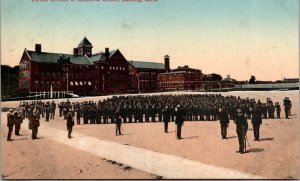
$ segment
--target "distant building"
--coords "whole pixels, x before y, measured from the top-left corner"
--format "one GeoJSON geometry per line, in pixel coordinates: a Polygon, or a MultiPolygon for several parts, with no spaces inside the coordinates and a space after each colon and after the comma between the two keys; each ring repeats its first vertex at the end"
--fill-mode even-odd
{"type": "Polygon", "coordinates": [[[166,65],[160,63],[136,61],[127,61],[126,59],[118,49],[110,51],[109,48],[105,48],[105,52],[93,53],[93,46],[85,36],[75,49],[73,49],[73,54],[42,52],[42,44],[35,44],[35,51],[32,51],[25,49],[23,53],[19,64],[20,68],[19,89],[22,92],[26,94],[37,94],[53,92],[58,96],[63,92],[72,92],[76,94],[90,94],[138,91],[152,91],[158,89],[158,74],[164,72],[169,71],[169,59],[166,65]]]}
{"type": "Polygon", "coordinates": [[[282,82],[288,83],[292,83],[299,82],[299,78],[284,78],[282,82]]]}
{"type": "Polygon", "coordinates": [[[165,66],[164,64],[160,63],[148,62],[140,61],[136,61],[130,60],[132,61],[128,61],[129,67],[130,80],[131,80],[130,90],[137,90],[140,92],[148,91],[146,92],[157,90],[158,88],[158,84],[157,79],[158,81],[158,75],[166,71],[165,66]]]}
{"type": "Polygon", "coordinates": [[[226,75],[228,76],[221,81],[224,82],[230,82],[234,83],[237,82],[236,79],[233,79],[229,76],[231,75],[226,75]]]}
{"type": "Polygon", "coordinates": [[[186,64],[185,66],[169,71],[171,72],[162,73],[158,75],[158,80],[159,88],[162,90],[192,90],[201,89],[202,87],[203,74],[201,70],[189,68],[186,64]]]}

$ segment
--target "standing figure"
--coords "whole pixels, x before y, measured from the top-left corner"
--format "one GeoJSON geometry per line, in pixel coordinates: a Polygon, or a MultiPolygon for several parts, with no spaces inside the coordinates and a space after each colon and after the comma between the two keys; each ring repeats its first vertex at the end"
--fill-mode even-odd
{"type": "Polygon", "coordinates": [[[23,124],[23,119],[21,114],[19,108],[15,111],[14,116],[15,131],[15,135],[18,136],[22,136],[18,133],[20,132],[21,124],[22,122],[23,124]]]}
{"type": "Polygon", "coordinates": [[[116,136],[121,135],[122,135],[121,131],[121,127],[122,121],[120,117],[120,111],[118,108],[115,113],[115,120],[114,120],[116,127],[115,126],[116,132],[116,136]]]}
{"type": "Polygon", "coordinates": [[[247,133],[248,127],[247,119],[246,118],[240,109],[237,110],[237,115],[234,122],[235,122],[236,126],[236,131],[238,136],[239,146],[239,153],[241,153],[241,154],[245,153],[246,143],[246,137],[245,139],[247,133]]]}
{"type": "Polygon", "coordinates": [[[49,120],[51,109],[48,101],[45,107],[46,118],[46,122],[50,121],[49,120]]]}
{"type": "Polygon", "coordinates": [[[275,105],[277,116],[278,119],[280,119],[281,106],[280,106],[279,102],[276,102],[275,105]]]}
{"type": "Polygon", "coordinates": [[[71,133],[72,133],[72,129],[74,125],[74,121],[72,111],[67,110],[66,116],[67,124],[66,122],[68,133],[68,138],[72,138],[71,133]]]}
{"type": "Polygon", "coordinates": [[[37,137],[38,129],[39,125],[40,127],[40,122],[39,120],[40,118],[38,110],[35,108],[33,111],[33,115],[32,113],[31,119],[29,124],[29,128],[32,129],[32,137],[33,141],[34,139],[38,139],[37,137]]]}
{"type": "Polygon", "coordinates": [[[13,109],[10,109],[8,114],[7,115],[7,124],[8,130],[7,141],[12,141],[11,136],[13,129],[14,124],[14,120],[13,109]]]}
{"type": "Polygon", "coordinates": [[[289,119],[291,104],[291,102],[288,97],[285,97],[284,101],[285,113],[286,119],[289,119]]]}
{"type": "Polygon", "coordinates": [[[183,110],[180,106],[179,103],[176,108],[175,113],[176,118],[175,123],[177,127],[176,128],[176,136],[178,140],[182,139],[181,135],[182,125],[183,125],[185,120],[184,119],[184,114],[183,110]]]}
{"type": "Polygon", "coordinates": [[[162,115],[163,115],[164,129],[165,133],[169,132],[168,131],[168,124],[170,120],[170,111],[167,105],[164,110],[163,108],[162,115]]]}
{"type": "Polygon", "coordinates": [[[262,123],[261,112],[257,107],[256,105],[253,111],[252,122],[253,127],[254,139],[255,137],[254,141],[259,141],[259,134],[260,126],[262,123]]]}
{"type": "Polygon", "coordinates": [[[56,109],[56,105],[54,101],[52,101],[51,106],[51,115],[50,119],[54,119],[56,109]]]}
{"type": "Polygon", "coordinates": [[[220,109],[219,115],[220,119],[221,133],[222,139],[226,139],[227,133],[227,129],[229,122],[229,118],[228,113],[225,109],[225,107],[221,108],[220,109]]]}

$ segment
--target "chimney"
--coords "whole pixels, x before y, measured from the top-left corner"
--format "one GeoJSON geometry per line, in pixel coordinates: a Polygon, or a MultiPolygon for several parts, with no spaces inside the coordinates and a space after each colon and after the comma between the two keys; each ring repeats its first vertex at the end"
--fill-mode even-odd
{"type": "Polygon", "coordinates": [[[41,44],[35,44],[35,50],[37,53],[41,53],[41,44]]]}
{"type": "Polygon", "coordinates": [[[166,72],[170,72],[170,56],[169,55],[165,55],[164,57],[165,71],[166,72]]]}
{"type": "Polygon", "coordinates": [[[105,55],[107,61],[109,57],[109,48],[106,47],[105,50],[105,55]]]}
{"type": "Polygon", "coordinates": [[[73,51],[73,55],[78,56],[78,48],[74,48],[73,51]]]}

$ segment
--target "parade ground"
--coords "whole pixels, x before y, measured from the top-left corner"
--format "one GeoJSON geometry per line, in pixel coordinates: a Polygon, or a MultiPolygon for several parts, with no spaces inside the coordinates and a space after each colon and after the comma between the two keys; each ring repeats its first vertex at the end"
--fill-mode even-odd
{"type": "MultiPolygon", "coordinates": [[[[279,102],[281,106],[281,119],[263,119],[260,131],[260,141],[254,141],[251,120],[248,119],[249,128],[247,135],[248,141],[246,154],[237,153],[239,147],[235,124],[230,120],[227,136],[228,140],[221,137],[219,121],[185,121],[182,131],[183,139],[177,140],[175,136],[175,122],[169,122],[169,133],[164,133],[164,127],[162,122],[137,123],[128,123],[122,124],[122,136],[115,136],[115,124],[107,124],[77,125],[73,127],[72,139],[68,139],[66,122],[62,117],[58,117],[58,109],[54,120],[45,123],[45,118],[41,118],[38,134],[39,139],[31,140],[31,132],[28,128],[28,119],[25,119],[21,127],[20,136],[12,135],[13,142],[6,142],[7,130],[7,112],[1,112],[1,129],[2,143],[1,147],[2,179],[162,179],[247,179],[299,179],[299,90],[293,91],[260,91],[244,92],[240,91],[220,93],[224,96],[229,95],[259,99],[264,103],[269,96],[274,103],[279,102]],[[292,106],[290,119],[285,119],[283,101],[286,96],[292,101],[292,106]]],[[[96,102],[112,96],[93,97],[69,99],[72,103],[92,100],[96,102]]],[[[19,105],[19,101],[1,102],[1,108],[14,108],[19,105]]],[[[154,93],[157,94],[201,94],[192,92],[154,93]]],[[[56,104],[67,99],[55,99],[56,104]]]]}

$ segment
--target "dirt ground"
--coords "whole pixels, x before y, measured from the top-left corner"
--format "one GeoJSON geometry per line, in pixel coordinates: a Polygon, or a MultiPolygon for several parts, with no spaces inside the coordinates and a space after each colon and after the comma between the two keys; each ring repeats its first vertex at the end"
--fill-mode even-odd
{"type": "MultiPolygon", "coordinates": [[[[219,122],[215,121],[186,121],[184,125],[182,135],[184,139],[178,141],[175,138],[175,126],[172,121],[169,125],[169,133],[164,133],[163,128],[163,123],[159,122],[153,123],[130,123],[122,124],[122,130],[124,135],[116,137],[114,133],[115,129],[114,124],[86,125],[78,125],[74,126],[74,132],[101,139],[148,149],[153,151],[182,157],[191,160],[211,165],[234,169],[239,171],[272,179],[285,179],[290,178],[299,179],[299,91],[271,91],[269,92],[233,92],[221,93],[224,95],[232,95],[260,99],[263,103],[268,96],[275,102],[279,101],[283,109],[282,104],[284,97],[290,97],[293,105],[291,119],[264,119],[260,131],[262,139],[258,142],[254,142],[252,126],[250,120],[248,120],[249,125],[248,138],[250,146],[246,154],[239,154],[235,152],[238,150],[238,142],[233,121],[231,119],[228,131],[228,139],[225,140],[221,139],[220,128],[219,122]]],[[[138,170],[120,163],[112,163],[112,161],[101,158],[54,141],[46,137],[32,141],[30,135],[27,125],[23,124],[20,137],[12,136],[14,141],[10,142],[6,142],[7,129],[6,124],[6,116],[7,112],[3,112],[2,115],[2,178],[7,179],[23,178],[28,179],[99,179],[104,178],[121,179],[119,178],[130,179],[136,178],[145,179],[150,179],[159,178],[158,176],[138,170]]],[[[66,130],[65,121],[61,118],[57,117],[46,124],[44,119],[41,119],[41,126],[47,126],[63,130],[66,130]]],[[[20,102],[2,102],[1,107],[16,107],[20,102]]],[[[92,100],[96,101],[105,97],[98,97],[96,98],[91,98],[71,100],[72,101],[92,100]]],[[[179,92],[175,94],[190,93],[191,92],[179,92]]],[[[284,117],[284,112],[282,111],[281,117],[284,117]]]]}

